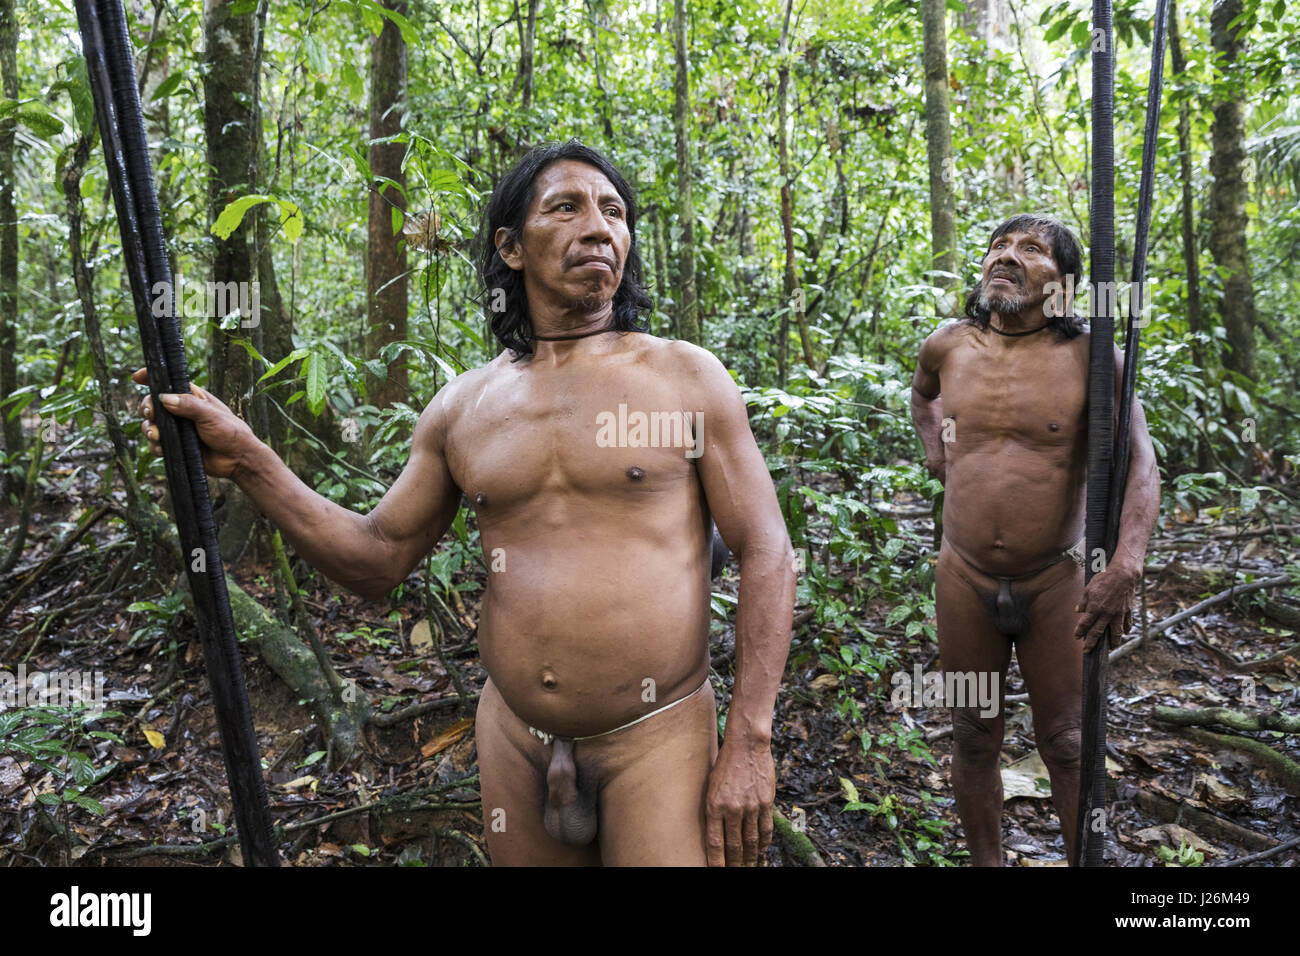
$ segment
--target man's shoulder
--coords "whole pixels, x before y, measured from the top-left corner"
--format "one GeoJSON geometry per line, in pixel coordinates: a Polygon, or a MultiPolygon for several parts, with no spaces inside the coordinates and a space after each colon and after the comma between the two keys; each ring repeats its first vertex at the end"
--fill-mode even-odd
{"type": "Polygon", "coordinates": [[[508,351],[482,365],[463,371],[441,387],[426,407],[426,412],[435,415],[444,420],[455,417],[456,413],[465,403],[467,397],[480,389],[499,373],[503,362],[508,362],[508,351]]]}
{"type": "Polygon", "coordinates": [[[936,368],[951,350],[967,339],[974,330],[974,326],[965,319],[947,319],[930,333],[922,344],[920,356],[923,363],[936,368]]]}
{"type": "Polygon", "coordinates": [[[734,380],[720,359],[710,351],[687,341],[666,339],[644,333],[637,336],[636,348],[638,360],[664,376],[684,386],[701,385],[706,387],[735,386],[734,380]]]}

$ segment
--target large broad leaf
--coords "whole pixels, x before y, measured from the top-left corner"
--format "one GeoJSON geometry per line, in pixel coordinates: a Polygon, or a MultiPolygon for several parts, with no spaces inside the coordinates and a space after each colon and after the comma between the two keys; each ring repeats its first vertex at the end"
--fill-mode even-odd
{"type": "Polygon", "coordinates": [[[16,110],[17,119],[38,136],[47,140],[63,132],[65,125],[62,120],[52,114],[42,105],[33,102],[21,105],[16,110]]]}
{"type": "Polygon", "coordinates": [[[326,400],[326,389],[328,378],[328,371],[325,364],[326,360],[324,353],[318,352],[313,352],[308,357],[304,365],[304,374],[306,381],[306,398],[309,409],[315,417],[323,411],[326,400]]]}
{"type": "Polygon", "coordinates": [[[311,354],[309,349],[296,349],[277,362],[265,373],[258,380],[259,383],[273,376],[293,362],[307,357],[311,354]]]}
{"type": "Polygon", "coordinates": [[[69,91],[77,124],[81,135],[90,136],[94,125],[94,109],[93,98],[84,57],[78,55],[70,62],[68,70],[69,78],[69,91]]]}
{"type": "Polygon", "coordinates": [[[274,198],[268,195],[251,194],[239,198],[229,203],[218,216],[212,227],[212,233],[223,239],[228,239],[233,232],[239,227],[247,211],[254,206],[268,202],[273,202],[274,198]]]}
{"type": "Polygon", "coordinates": [[[185,71],[181,70],[177,70],[171,74],[158,85],[151,97],[151,101],[155,101],[164,99],[172,94],[179,86],[185,76],[185,71]]]}
{"type": "Polygon", "coordinates": [[[329,60],[323,45],[315,36],[308,35],[304,40],[304,46],[310,67],[313,73],[320,76],[325,76],[330,73],[329,60]]]}
{"type": "Polygon", "coordinates": [[[293,243],[301,236],[304,220],[300,207],[291,201],[264,194],[251,194],[232,201],[222,210],[212,228],[212,232],[220,238],[227,239],[240,225],[247,211],[255,206],[265,203],[275,203],[279,209],[279,223],[283,230],[286,239],[293,243]]]}

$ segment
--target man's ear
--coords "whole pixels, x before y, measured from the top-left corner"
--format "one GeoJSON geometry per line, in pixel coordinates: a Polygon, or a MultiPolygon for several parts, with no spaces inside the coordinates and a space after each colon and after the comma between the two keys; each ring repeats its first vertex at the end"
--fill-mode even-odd
{"type": "Polygon", "coordinates": [[[504,227],[499,227],[494,236],[494,240],[498,253],[507,266],[515,271],[521,271],[523,267],[523,260],[522,251],[518,243],[508,229],[504,227]]]}

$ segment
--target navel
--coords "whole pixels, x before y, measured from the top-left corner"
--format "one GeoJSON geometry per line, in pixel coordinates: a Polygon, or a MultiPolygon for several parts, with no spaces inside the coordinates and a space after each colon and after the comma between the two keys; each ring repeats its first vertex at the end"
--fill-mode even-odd
{"type": "Polygon", "coordinates": [[[555,690],[558,686],[558,678],[554,673],[548,670],[544,670],[541,675],[541,682],[543,687],[547,690],[555,690]]]}
{"type": "Polygon", "coordinates": [[[482,492],[478,492],[475,497],[475,505],[480,508],[487,506],[487,496],[482,492]]]}
{"type": "Polygon", "coordinates": [[[1049,430],[1055,432],[1060,430],[1060,425],[1054,422],[1050,422],[1048,426],[1049,430]]]}
{"type": "Polygon", "coordinates": [[[636,466],[632,466],[627,469],[626,474],[629,479],[635,481],[640,481],[644,479],[645,475],[645,471],[641,468],[636,466]]]}

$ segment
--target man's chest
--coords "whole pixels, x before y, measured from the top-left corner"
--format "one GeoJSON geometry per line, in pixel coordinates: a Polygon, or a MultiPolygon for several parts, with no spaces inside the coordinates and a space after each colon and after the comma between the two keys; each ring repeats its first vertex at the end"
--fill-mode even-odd
{"type": "Polygon", "coordinates": [[[1000,354],[995,349],[957,348],[950,354],[941,372],[941,391],[947,441],[960,444],[954,451],[968,450],[972,443],[1005,438],[1029,445],[1072,446],[1086,434],[1086,368],[1067,345],[1018,353],[1000,354]],[[959,447],[964,437],[966,448],[959,447]]]}
{"type": "Polygon", "coordinates": [[[666,491],[694,478],[693,462],[709,418],[702,410],[686,408],[673,382],[632,368],[623,374],[557,373],[553,369],[537,375],[519,375],[487,385],[464,406],[448,433],[447,459],[453,478],[477,508],[495,511],[534,500],[538,495],[640,495],[666,491]]]}

